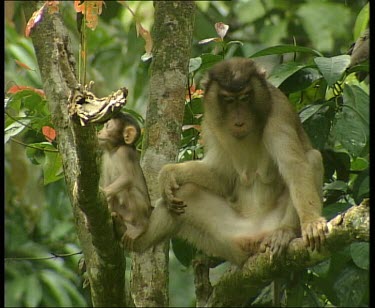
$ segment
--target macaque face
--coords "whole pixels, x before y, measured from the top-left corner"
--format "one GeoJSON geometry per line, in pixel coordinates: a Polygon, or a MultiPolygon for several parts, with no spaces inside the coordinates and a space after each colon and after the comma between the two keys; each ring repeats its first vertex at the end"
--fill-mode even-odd
{"type": "Polygon", "coordinates": [[[252,94],[251,89],[247,88],[237,93],[230,92],[223,89],[218,92],[218,96],[217,100],[219,105],[219,108],[223,117],[223,120],[230,134],[234,137],[240,139],[246,137],[250,133],[253,128],[253,124],[255,120],[253,114],[251,110],[251,101],[252,94]]]}
{"type": "Polygon", "coordinates": [[[247,136],[252,132],[256,133],[260,131],[264,124],[270,109],[271,100],[268,92],[264,74],[257,70],[250,59],[239,59],[236,61],[228,62],[224,62],[211,71],[207,86],[205,99],[207,112],[209,116],[213,115],[211,120],[216,122],[217,126],[225,130],[234,138],[241,139],[247,136]]]}
{"type": "Polygon", "coordinates": [[[97,137],[98,135],[99,146],[102,148],[113,148],[118,146],[122,144],[124,144],[124,142],[122,134],[123,123],[118,119],[111,119],[105,123],[102,129],[98,132],[97,137]]]}

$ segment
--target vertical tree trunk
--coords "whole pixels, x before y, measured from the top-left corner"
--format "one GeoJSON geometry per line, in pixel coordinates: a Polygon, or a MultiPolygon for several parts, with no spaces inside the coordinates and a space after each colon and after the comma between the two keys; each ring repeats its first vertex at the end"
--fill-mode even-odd
{"type": "MultiPolygon", "coordinates": [[[[95,127],[91,125],[83,127],[73,122],[68,114],[67,103],[70,90],[77,85],[75,73],[75,60],[72,53],[68,34],[59,14],[49,14],[45,8],[43,17],[32,30],[32,38],[43,84],[52,118],[52,122],[57,133],[58,148],[63,160],[65,179],[73,210],[78,237],[85,257],[86,267],[90,283],[92,302],[94,306],[106,307],[125,306],[125,258],[119,244],[115,239],[110,214],[99,193],[98,184],[100,175],[98,145],[95,127]]],[[[36,1],[24,1],[25,16],[27,21],[38,7],[36,1]]],[[[41,0],[40,5],[45,2],[41,0]]]]}
{"type": "MultiPolygon", "coordinates": [[[[184,109],[189,63],[194,22],[195,6],[194,1],[154,1],[155,21],[152,35],[154,44],[151,72],[149,104],[148,103],[143,150],[142,165],[148,185],[151,199],[154,205],[155,200],[160,197],[157,176],[159,171],[164,164],[177,161],[184,109]]],[[[168,306],[168,260],[169,243],[164,243],[142,254],[133,253],[131,290],[135,306],[168,306]]]]}

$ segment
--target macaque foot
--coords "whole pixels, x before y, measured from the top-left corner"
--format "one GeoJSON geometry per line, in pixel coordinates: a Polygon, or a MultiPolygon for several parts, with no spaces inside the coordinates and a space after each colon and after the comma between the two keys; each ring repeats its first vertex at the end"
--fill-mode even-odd
{"type": "Polygon", "coordinates": [[[323,218],[319,218],[318,220],[302,224],[302,237],[305,243],[306,247],[310,247],[313,251],[314,250],[320,251],[321,247],[324,243],[326,238],[326,234],[328,233],[328,229],[326,220],[323,218]]]}
{"type": "Polygon", "coordinates": [[[277,257],[281,255],[287,248],[291,240],[296,237],[296,234],[292,229],[288,228],[282,228],[275,231],[271,234],[265,237],[262,241],[260,245],[260,252],[265,252],[269,250],[271,254],[270,259],[271,257],[271,261],[275,256],[277,257]]]}

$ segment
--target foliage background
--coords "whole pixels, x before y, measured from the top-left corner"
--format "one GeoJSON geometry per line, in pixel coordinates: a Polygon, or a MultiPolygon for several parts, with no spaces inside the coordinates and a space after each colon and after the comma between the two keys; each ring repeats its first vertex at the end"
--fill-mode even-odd
{"type": "MultiPolygon", "coordinates": [[[[50,125],[49,114],[42,97],[32,91],[24,91],[13,94],[9,93],[5,118],[5,249],[5,269],[5,306],[90,306],[88,290],[81,287],[85,277],[78,274],[79,255],[41,260],[45,257],[80,252],[79,246],[73,225],[73,218],[54,142],[49,142],[43,134],[42,127],[50,125]],[[16,258],[37,258],[37,260],[16,260],[16,258]],[[44,151],[29,146],[43,147],[44,151]]],[[[249,56],[269,47],[282,44],[294,44],[314,49],[327,58],[344,55],[367,25],[369,12],[362,10],[368,1],[343,1],[244,0],[240,1],[198,1],[192,58],[201,59],[201,66],[195,66],[191,61],[191,80],[199,87],[199,81],[207,68],[224,57],[249,56]],[[200,40],[218,36],[213,25],[220,21],[230,26],[224,42],[199,44],[200,40]],[[230,44],[230,40],[243,42],[230,44]]],[[[280,86],[296,107],[313,142],[323,153],[326,168],[325,183],[325,215],[330,218],[369,195],[368,88],[367,81],[359,82],[355,74],[339,75],[331,84],[344,80],[343,92],[327,87],[328,79],[323,66],[313,61],[318,56],[311,53],[278,54],[272,49],[270,55],[253,58],[267,69],[270,80],[280,86]]],[[[144,117],[148,93],[148,74],[150,63],[141,61],[144,50],[144,40],[137,38],[135,20],[127,10],[115,1],[107,1],[95,31],[88,30],[88,80],[94,80],[96,96],[103,96],[125,85],[130,90],[127,107],[144,117]]],[[[326,262],[300,273],[296,273],[294,278],[284,282],[288,296],[288,304],[305,302],[309,306],[328,304],[343,306],[366,306],[368,302],[368,243],[355,243],[340,250],[326,262]]],[[[34,51],[30,39],[24,37],[25,22],[20,2],[6,1],[5,32],[5,93],[14,85],[42,88],[34,51]],[[31,69],[20,66],[16,60],[26,65],[31,69]]],[[[192,272],[185,246],[179,249],[174,241],[176,255],[171,251],[170,297],[172,306],[194,306],[194,289],[192,272]]],[[[194,96],[187,102],[180,156],[181,160],[199,158],[203,153],[198,139],[199,117],[202,110],[200,96],[194,96]]],[[[72,44],[78,56],[79,37],[72,2],[62,0],[60,10],[71,33],[72,44]]],[[[153,2],[128,1],[144,28],[151,30],[153,21],[153,2]]],[[[264,304],[269,300],[264,294],[254,300],[264,304]]],[[[339,58],[338,70],[345,66],[346,58],[339,58]]],[[[214,270],[214,275],[219,275],[226,265],[214,270]]]]}

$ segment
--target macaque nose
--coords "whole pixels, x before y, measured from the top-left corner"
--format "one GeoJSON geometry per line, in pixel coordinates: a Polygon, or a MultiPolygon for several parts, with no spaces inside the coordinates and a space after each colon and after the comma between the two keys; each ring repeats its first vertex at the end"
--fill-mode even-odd
{"type": "Polygon", "coordinates": [[[242,127],[244,124],[244,122],[235,122],[235,126],[238,127],[242,127]]]}

